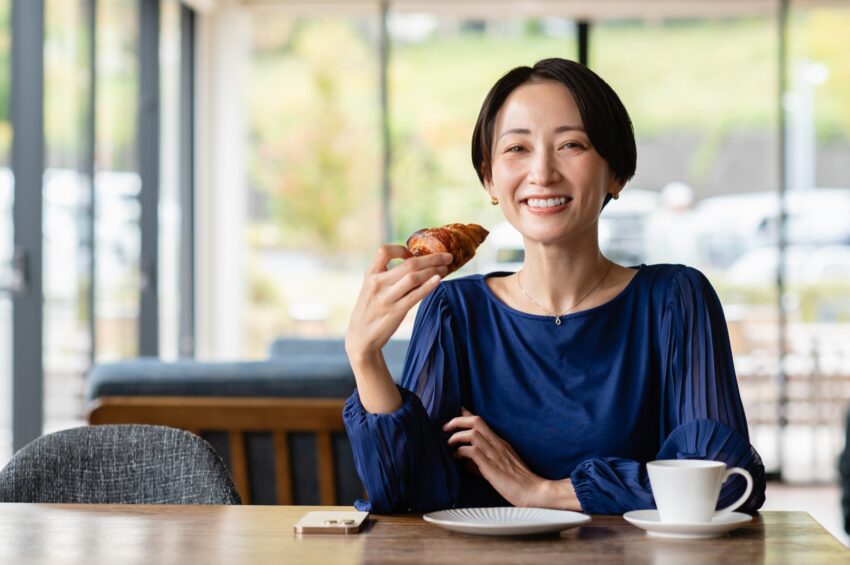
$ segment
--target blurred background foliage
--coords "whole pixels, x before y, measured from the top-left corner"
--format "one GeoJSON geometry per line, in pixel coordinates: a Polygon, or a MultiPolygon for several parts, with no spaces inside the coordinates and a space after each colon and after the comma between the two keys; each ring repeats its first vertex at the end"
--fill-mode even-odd
{"type": "MultiPolygon", "coordinates": [[[[362,238],[363,225],[379,226],[381,172],[376,27],[374,19],[269,18],[256,20],[248,104],[250,111],[250,175],[257,240],[279,247],[321,249],[328,253],[365,253],[374,248],[375,238],[362,238]]],[[[485,32],[484,23],[459,22],[452,31],[441,28],[415,41],[393,39],[389,59],[389,105],[392,147],[391,174],[393,237],[397,242],[419,227],[461,219],[485,222],[498,220],[497,212],[482,204],[486,198],[469,163],[469,137],[486,88],[509,68],[550,56],[576,57],[573,30],[554,33],[538,20],[527,20],[496,34],[485,32]]],[[[775,91],[776,22],[761,17],[727,20],[680,20],[665,22],[612,22],[592,28],[591,64],[619,93],[631,113],[639,139],[666,132],[698,132],[702,139],[701,156],[691,169],[710,169],[718,144],[733,130],[775,131],[776,109],[763,94],[775,91]]],[[[850,74],[843,42],[833,40],[850,30],[850,11],[812,10],[794,14],[790,37],[790,60],[803,55],[831,68],[830,79],[818,89],[816,127],[819,143],[850,140],[850,74]]],[[[136,42],[119,19],[106,14],[109,2],[99,12],[103,33],[129,48],[99,53],[98,135],[113,140],[107,160],[117,169],[134,167],[134,121],[120,118],[125,109],[134,107],[136,95],[135,64],[130,47],[136,42]]],[[[79,93],[81,64],[46,64],[51,83],[65,85],[47,92],[46,125],[55,152],[66,155],[63,144],[75,147],[81,117],[73,100],[79,93]]],[[[0,81],[9,78],[9,2],[0,5],[0,81]]],[[[11,137],[8,88],[0,88],[0,159],[8,159],[11,137]]],[[[61,27],[63,3],[53,3],[48,26],[61,27]]],[[[49,61],[68,56],[59,51],[45,54],[49,61]]]]}
{"type": "MultiPolygon", "coordinates": [[[[252,142],[251,183],[258,204],[254,209],[258,225],[270,221],[278,234],[263,233],[270,245],[295,249],[309,243],[329,252],[372,253],[375,240],[362,237],[364,224],[380,229],[380,135],[375,22],[312,18],[301,20],[256,22],[250,105],[252,142]]],[[[486,89],[509,68],[551,56],[576,57],[574,30],[556,33],[535,19],[492,33],[493,24],[460,22],[453,28],[442,27],[412,42],[393,36],[389,58],[389,97],[393,239],[400,243],[415,228],[463,219],[487,224],[500,220],[498,211],[485,205],[486,197],[469,162],[469,138],[486,89]]],[[[700,137],[700,148],[689,167],[694,185],[713,168],[730,132],[743,131],[776,136],[775,92],[776,22],[763,18],[738,19],[608,23],[592,28],[591,66],[610,82],[629,108],[639,140],[673,132],[689,132],[700,137]]],[[[790,39],[790,57],[813,58],[831,69],[830,79],[818,89],[816,127],[819,143],[850,139],[850,73],[838,37],[850,26],[850,13],[812,10],[794,17],[790,39]]],[[[755,186],[750,190],[770,190],[772,186],[755,186]]]]}

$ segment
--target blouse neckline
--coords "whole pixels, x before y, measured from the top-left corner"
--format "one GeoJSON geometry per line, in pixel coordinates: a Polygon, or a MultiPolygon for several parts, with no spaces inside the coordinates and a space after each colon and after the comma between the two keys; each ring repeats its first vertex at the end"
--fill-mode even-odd
{"type": "MultiPolygon", "coordinates": [[[[531,319],[540,320],[551,320],[555,317],[551,315],[543,315],[524,312],[508,305],[499,298],[487,284],[486,279],[490,277],[505,277],[515,273],[501,270],[489,273],[480,275],[479,282],[483,288],[485,295],[501,309],[511,314],[531,319]]],[[[608,301],[588,309],[559,316],[562,321],[592,314],[610,307],[623,299],[631,290],[635,286],[635,282],[641,275],[645,268],[645,264],[628,267],[637,271],[629,282],[618,294],[608,301]]]]}

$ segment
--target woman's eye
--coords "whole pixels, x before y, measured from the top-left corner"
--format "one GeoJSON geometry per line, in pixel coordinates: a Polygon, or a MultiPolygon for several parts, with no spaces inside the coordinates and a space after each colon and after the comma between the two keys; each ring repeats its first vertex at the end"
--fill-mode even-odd
{"type": "Polygon", "coordinates": [[[567,142],[562,145],[561,146],[562,149],[582,149],[583,147],[582,145],[576,142],[567,142]]]}
{"type": "Polygon", "coordinates": [[[522,151],[523,151],[523,147],[519,146],[511,146],[507,148],[506,148],[505,152],[508,153],[518,153],[522,151]]]}

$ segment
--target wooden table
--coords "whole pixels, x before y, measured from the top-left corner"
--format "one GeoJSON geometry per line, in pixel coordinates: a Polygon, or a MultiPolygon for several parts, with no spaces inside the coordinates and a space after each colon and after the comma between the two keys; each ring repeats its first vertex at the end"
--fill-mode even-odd
{"type": "Polygon", "coordinates": [[[294,535],[293,524],[308,510],[326,509],[352,510],[344,507],[89,505],[0,504],[0,563],[166,564],[225,563],[458,563],[477,565],[496,563],[639,563],[688,565],[746,563],[831,564],[850,563],[850,552],[805,512],[764,512],[744,527],[721,539],[688,541],[651,538],[618,516],[595,516],[591,524],[554,535],[525,538],[494,538],[451,533],[424,522],[419,516],[371,516],[368,528],[358,535],[294,535]]]}

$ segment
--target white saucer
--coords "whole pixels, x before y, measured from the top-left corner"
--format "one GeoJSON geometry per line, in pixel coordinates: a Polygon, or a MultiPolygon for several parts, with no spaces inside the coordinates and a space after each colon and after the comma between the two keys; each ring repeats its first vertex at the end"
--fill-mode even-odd
{"type": "Polygon", "coordinates": [[[494,507],[492,508],[472,508],[452,509],[433,512],[423,515],[424,520],[449,530],[463,533],[485,535],[524,535],[556,532],[591,522],[591,517],[577,512],[535,508],[494,507]]]}
{"type": "Polygon", "coordinates": [[[647,531],[650,536],[686,539],[701,539],[717,537],[737,528],[751,521],[753,516],[739,512],[717,513],[710,522],[702,523],[662,523],[657,510],[638,510],[625,513],[623,517],[632,524],[647,531]]]}

